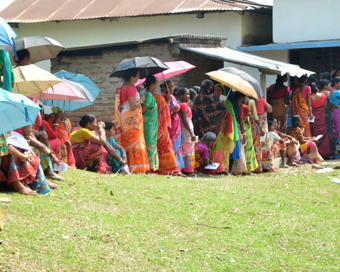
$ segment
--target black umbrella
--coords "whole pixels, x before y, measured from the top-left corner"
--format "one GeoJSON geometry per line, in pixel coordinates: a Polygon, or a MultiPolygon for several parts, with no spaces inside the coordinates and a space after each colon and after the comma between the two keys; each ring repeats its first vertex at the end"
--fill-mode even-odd
{"type": "Polygon", "coordinates": [[[153,75],[161,72],[170,68],[158,59],[153,57],[146,56],[144,57],[137,57],[123,60],[111,73],[109,77],[116,77],[121,78],[125,71],[132,68],[139,68],[140,72],[140,78],[144,78],[148,75],[153,75]]]}

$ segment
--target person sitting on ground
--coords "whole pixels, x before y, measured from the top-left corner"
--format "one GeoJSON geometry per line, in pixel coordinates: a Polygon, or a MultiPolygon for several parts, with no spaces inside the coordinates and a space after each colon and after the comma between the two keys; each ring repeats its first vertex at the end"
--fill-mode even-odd
{"type": "Polygon", "coordinates": [[[12,131],[7,136],[8,154],[2,157],[1,159],[0,180],[5,181],[8,187],[14,191],[24,195],[46,194],[52,189],[58,189],[57,185],[46,180],[44,174],[43,170],[40,164],[40,159],[34,154],[25,138],[19,133],[12,131]]]}
{"type": "MultiPolygon", "coordinates": [[[[65,113],[61,113],[61,111],[56,112],[58,113],[52,113],[47,116],[46,119],[49,125],[53,130],[57,130],[57,138],[60,140],[61,144],[61,160],[65,162],[70,166],[75,168],[75,161],[70,140],[70,133],[72,129],[71,124],[65,113]]],[[[46,129],[45,123],[43,120],[45,128],[46,129]]]]}
{"type": "Polygon", "coordinates": [[[281,166],[282,168],[286,168],[288,167],[285,163],[286,146],[285,142],[275,131],[275,125],[273,122],[273,121],[268,120],[268,130],[272,155],[274,158],[277,157],[278,153],[280,153],[281,159],[281,166]]]}
{"type": "Polygon", "coordinates": [[[297,140],[299,141],[300,146],[302,155],[301,160],[305,162],[316,163],[320,163],[324,161],[322,157],[320,155],[318,151],[317,145],[315,143],[315,138],[311,137],[304,137],[303,134],[303,130],[299,127],[300,123],[300,116],[296,115],[292,117],[292,123],[291,127],[288,128],[286,134],[293,137],[297,140]]]}
{"type": "Polygon", "coordinates": [[[198,141],[195,146],[195,173],[204,173],[204,169],[211,161],[210,162],[211,149],[216,140],[217,137],[215,133],[211,132],[206,132],[203,136],[201,140],[198,141]]]}
{"type": "Polygon", "coordinates": [[[114,149],[117,154],[116,155],[112,155],[108,152],[106,160],[107,164],[111,167],[113,173],[121,172],[121,169],[122,165],[126,165],[127,160],[127,156],[124,148],[115,141],[114,134],[113,126],[112,122],[105,122],[106,142],[114,149]]]}
{"type": "Polygon", "coordinates": [[[89,114],[85,114],[81,119],[79,123],[80,126],[81,127],[71,133],[70,137],[72,145],[72,148],[76,163],[77,168],[81,169],[85,169],[90,171],[94,171],[103,174],[111,172],[111,168],[106,164],[106,158],[107,152],[104,147],[106,144],[105,126],[104,122],[97,123],[97,120],[94,115],[89,114]],[[94,131],[96,127],[98,127],[99,137],[97,137],[94,131]]]}

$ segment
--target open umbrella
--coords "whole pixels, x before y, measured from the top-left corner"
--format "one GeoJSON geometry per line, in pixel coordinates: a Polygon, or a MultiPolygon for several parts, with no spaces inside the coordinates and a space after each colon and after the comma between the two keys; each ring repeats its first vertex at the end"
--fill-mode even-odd
{"type": "MultiPolygon", "coordinates": [[[[169,67],[170,68],[160,73],[153,75],[160,81],[165,80],[175,76],[179,75],[188,71],[194,68],[196,68],[196,66],[184,61],[175,61],[171,62],[164,62],[165,65],[169,67]]],[[[145,81],[145,78],[138,80],[135,85],[136,86],[137,86],[145,81]]]]}
{"type": "MultiPolygon", "coordinates": [[[[47,37],[41,36],[33,36],[31,37],[25,37],[16,41],[15,42],[16,50],[18,51],[26,49],[30,52],[30,62],[33,63],[54,58],[56,58],[59,53],[65,47],[55,40],[47,37]]],[[[10,53],[12,58],[13,52],[13,48],[8,46],[4,49],[10,53]]]]}
{"type": "Polygon", "coordinates": [[[119,78],[123,75],[126,70],[133,68],[139,68],[140,74],[140,78],[144,78],[148,75],[153,75],[161,72],[170,68],[162,62],[162,61],[158,59],[153,57],[146,56],[144,57],[137,57],[123,60],[111,73],[109,77],[119,77],[119,78]]]}
{"type": "Polygon", "coordinates": [[[261,87],[257,80],[251,76],[247,73],[241,70],[237,69],[233,67],[228,67],[224,68],[218,70],[220,71],[223,71],[229,73],[237,75],[243,79],[251,84],[254,88],[259,98],[262,97],[263,97],[263,92],[261,87]]]}
{"type": "Polygon", "coordinates": [[[54,75],[63,80],[67,79],[68,84],[72,85],[75,88],[82,93],[86,100],[82,100],[66,101],[61,102],[50,100],[45,100],[42,102],[46,105],[60,108],[67,111],[73,111],[85,107],[89,106],[94,104],[96,99],[101,91],[97,85],[91,81],[91,79],[84,75],[71,73],[63,70],[56,73],[54,75]]]}
{"type": "Polygon", "coordinates": [[[14,39],[17,35],[14,31],[2,17],[0,17],[0,44],[2,44],[12,46],[13,44],[14,39]]]}
{"type": "Polygon", "coordinates": [[[34,124],[37,116],[41,108],[28,98],[22,95],[8,92],[0,88],[0,134],[7,132],[29,125],[34,124]]]}
{"type": "Polygon", "coordinates": [[[72,85],[63,80],[64,81],[53,86],[42,92],[34,94],[35,95],[30,96],[30,98],[34,98],[42,100],[58,100],[65,101],[82,100],[86,100],[85,96],[72,85]]]}
{"type": "Polygon", "coordinates": [[[44,70],[33,64],[30,65],[20,66],[13,69],[15,77],[15,84],[13,88],[13,92],[22,94],[28,97],[38,93],[42,92],[51,87],[63,81],[52,74],[44,70]]]}
{"type": "Polygon", "coordinates": [[[214,71],[206,73],[210,78],[223,84],[248,96],[258,99],[258,96],[255,89],[254,88],[251,84],[240,77],[234,74],[222,71],[214,71]]]}

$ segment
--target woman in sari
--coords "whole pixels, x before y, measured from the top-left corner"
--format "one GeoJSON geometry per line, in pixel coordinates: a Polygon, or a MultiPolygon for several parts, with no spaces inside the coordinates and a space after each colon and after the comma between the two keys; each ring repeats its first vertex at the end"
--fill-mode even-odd
{"type": "Polygon", "coordinates": [[[248,174],[254,171],[258,168],[257,157],[256,159],[256,154],[253,142],[252,128],[254,121],[253,117],[250,111],[250,108],[246,105],[245,104],[247,99],[246,95],[243,94],[239,92],[235,92],[234,96],[237,101],[242,105],[243,115],[244,116],[243,121],[245,134],[246,142],[243,146],[244,146],[244,150],[245,154],[247,171],[246,173],[248,174]]]}
{"type": "Polygon", "coordinates": [[[317,146],[314,142],[315,139],[311,137],[305,137],[304,138],[302,129],[299,126],[301,121],[299,116],[297,115],[296,115],[292,117],[292,123],[291,127],[288,128],[286,134],[293,137],[294,138],[299,141],[301,151],[302,155],[301,160],[307,162],[315,163],[319,163],[323,162],[323,159],[318,152],[318,150],[317,146]]]}
{"type": "MultiPolygon", "coordinates": [[[[227,113],[222,122],[221,133],[220,131],[222,145],[224,150],[224,160],[225,172],[230,171],[231,168],[229,167],[230,163],[230,157],[236,149],[237,144],[239,141],[239,137],[238,126],[234,109],[233,104],[227,99],[223,101],[225,96],[227,97],[225,86],[221,84],[216,84],[214,88],[214,95],[220,99],[227,109],[227,113]]],[[[240,158],[240,156],[237,157],[240,158]]],[[[236,100],[235,101],[237,104],[236,100]]]]}
{"type": "Polygon", "coordinates": [[[227,109],[225,105],[218,97],[214,95],[214,86],[212,80],[207,79],[202,82],[201,90],[200,94],[196,98],[192,110],[193,117],[192,117],[194,128],[194,134],[202,138],[206,132],[213,132],[218,136],[212,148],[211,160],[217,163],[220,163],[219,167],[215,170],[208,170],[205,172],[211,174],[218,173],[222,173],[225,171],[224,160],[224,148],[222,144],[222,135],[220,133],[222,126],[223,120],[227,113],[227,109]]]}
{"type": "Polygon", "coordinates": [[[125,71],[117,87],[115,101],[115,111],[113,121],[116,138],[116,140],[126,151],[130,172],[137,173],[141,173],[149,171],[149,167],[148,156],[144,136],[144,131],[142,110],[141,106],[145,98],[144,96],[141,97],[134,86],[139,78],[139,69],[133,68],[125,71]]]}
{"type": "Polygon", "coordinates": [[[161,85],[162,92],[164,93],[163,96],[168,104],[170,109],[171,119],[171,126],[168,127],[169,134],[173,147],[176,158],[178,168],[181,172],[184,165],[183,156],[182,152],[181,135],[181,124],[180,117],[178,113],[180,109],[180,107],[176,99],[173,94],[174,90],[174,86],[172,82],[173,81],[166,81],[166,83],[161,85]]]}
{"type": "Polygon", "coordinates": [[[148,157],[150,171],[157,171],[159,167],[159,162],[157,148],[157,142],[158,120],[158,115],[157,104],[154,96],[153,95],[156,89],[158,84],[158,80],[155,76],[149,75],[146,79],[144,83],[145,89],[146,89],[145,98],[142,108],[144,127],[144,135],[148,157]]]}
{"type": "MultiPolygon", "coordinates": [[[[53,113],[49,114],[46,118],[46,120],[53,131],[57,130],[57,139],[60,141],[61,145],[60,152],[61,150],[61,160],[68,163],[67,164],[72,167],[75,167],[75,160],[73,154],[72,147],[69,136],[72,129],[71,124],[69,120],[66,116],[65,113],[61,113],[59,110],[57,114],[53,113]]],[[[44,122],[44,126],[46,131],[49,136],[50,137],[49,133],[46,128],[45,122],[43,121],[44,122]]]]}
{"type": "Polygon", "coordinates": [[[203,173],[205,172],[204,168],[211,162],[210,158],[212,145],[215,143],[216,139],[217,138],[215,133],[211,132],[206,132],[203,136],[201,140],[198,140],[198,143],[195,144],[195,173],[203,173]]]}
{"type": "MultiPolygon", "coordinates": [[[[260,125],[265,133],[265,135],[261,138],[262,160],[262,167],[264,172],[277,172],[276,168],[274,164],[274,159],[272,156],[271,152],[270,141],[268,131],[267,116],[267,112],[270,113],[272,112],[272,108],[270,104],[268,104],[266,100],[262,97],[257,101],[256,108],[259,119],[260,125]]],[[[261,173],[260,169],[257,169],[256,172],[261,173]]]]}
{"type": "Polygon", "coordinates": [[[86,114],[80,119],[79,126],[81,127],[71,133],[70,137],[77,168],[95,172],[103,174],[110,173],[111,169],[106,163],[106,158],[107,152],[103,146],[107,145],[106,144],[105,125],[102,121],[97,124],[97,120],[94,115],[86,114]],[[98,126],[99,136],[98,138],[93,130],[98,126]]]}
{"type": "Polygon", "coordinates": [[[289,103],[289,100],[290,88],[283,84],[288,81],[287,75],[277,75],[276,83],[270,86],[267,91],[268,95],[268,100],[272,107],[272,111],[270,114],[271,117],[276,119],[280,121],[281,124],[280,131],[283,132],[286,130],[287,118],[286,111],[286,107],[289,103]]]}
{"type": "Polygon", "coordinates": [[[159,161],[159,168],[156,173],[159,174],[165,175],[184,176],[178,168],[176,159],[173,147],[170,136],[168,131],[168,127],[171,126],[171,122],[170,109],[163,96],[159,95],[160,94],[153,93],[157,104],[158,114],[158,125],[157,142],[157,146],[159,161]]]}
{"type": "Polygon", "coordinates": [[[250,110],[250,112],[252,116],[251,128],[252,138],[256,156],[256,159],[258,166],[254,173],[261,173],[263,172],[262,163],[262,150],[261,146],[260,137],[265,135],[265,133],[263,129],[260,124],[259,119],[256,108],[256,103],[254,99],[250,98],[246,100],[246,104],[247,104],[250,110]]]}
{"type": "Polygon", "coordinates": [[[313,118],[313,116],[310,97],[311,93],[311,89],[310,87],[306,85],[307,81],[307,76],[304,75],[298,79],[298,85],[293,88],[291,99],[291,116],[297,115],[300,116],[301,121],[300,126],[304,127],[304,136],[309,137],[311,136],[310,125],[308,121],[309,118],[313,118]]]}
{"type": "Polygon", "coordinates": [[[327,98],[324,93],[320,93],[318,87],[314,82],[310,84],[312,95],[311,93],[311,98],[312,112],[315,117],[314,123],[312,123],[312,128],[311,132],[312,136],[322,135],[322,138],[318,140],[317,144],[318,150],[320,154],[323,158],[328,158],[332,155],[330,142],[329,135],[327,129],[325,114],[325,110],[327,107],[327,98]]]}
{"type": "Polygon", "coordinates": [[[329,96],[331,105],[332,105],[332,116],[331,114],[332,122],[332,133],[334,146],[333,147],[334,153],[334,157],[338,159],[339,157],[340,159],[340,77],[334,77],[333,82],[333,88],[330,92],[329,96]]]}
{"type": "Polygon", "coordinates": [[[184,166],[182,170],[183,174],[194,174],[195,154],[195,145],[196,137],[193,131],[194,127],[192,121],[192,112],[188,104],[187,104],[190,99],[190,91],[186,88],[180,88],[178,92],[180,103],[181,101],[180,108],[180,112],[179,112],[181,120],[181,139],[183,154],[184,166]]]}
{"type": "Polygon", "coordinates": [[[46,194],[50,191],[49,183],[53,189],[58,189],[57,185],[46,180],[44,174],[42,167],[41,168],[39,158],[34,154],[25,138],[19,133],[13,131],[8,133],[7,142],[8,145],[7,150],[8,154],[4,156],[5,152],[2,150],[1,154],[4,155],[1,159],[0,178],[1,180],[6,182],[7,186],[16,192],[27,195],[46,194]]]}

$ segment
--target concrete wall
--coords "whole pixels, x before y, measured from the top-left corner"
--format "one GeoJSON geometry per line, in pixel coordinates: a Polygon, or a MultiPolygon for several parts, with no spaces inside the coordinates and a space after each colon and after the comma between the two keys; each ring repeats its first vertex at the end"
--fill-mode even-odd
{"type": "Polygon", "coordinates": [[[268,14],[262,14],[251,12],[245,12],[243,16],[241,16],[242,22],[242,34],[241,32],[242,45],[261,45],[265,44],[272,43],[272,16],[268,14]]]}
{"type": "Polygon", "coordinates": [[[207,35],[215,35],[228,37],[227,45],[235,49],[241,42],[241,15],[233,12],[224,12],[222,13],[206,13],[203,19],[198,19],[195,14],[187,14],[160,16],[141,17],[129,18],[119,18],[118,21],[102,20],[85,20],[56,22],[19,24],[19,28],[15,30],[20,38],[26,36],[42,35],[56,39],[68,49],[99,46],[131,42],[132,41],[141,41],[174,35],[182,34],[207,35]]]}
{"type": "Polygon", "coordinates": [[[274,0],[273,7],[273,41],[276,43],[300,42],[322,40],[339,39],[340,33],[340,29],[337,23],[338,13],[339,1],[335,0],[326,0],[322,1],[318,0],[274,0]]]}

